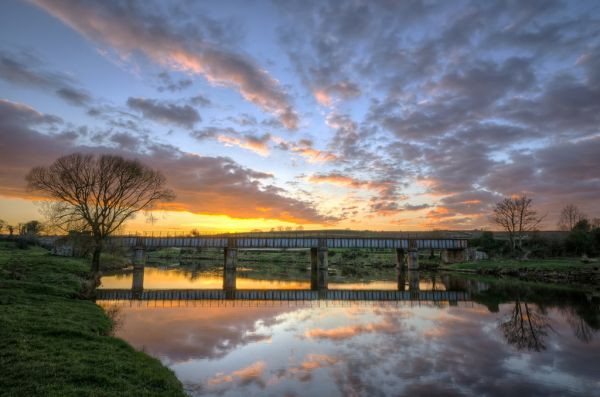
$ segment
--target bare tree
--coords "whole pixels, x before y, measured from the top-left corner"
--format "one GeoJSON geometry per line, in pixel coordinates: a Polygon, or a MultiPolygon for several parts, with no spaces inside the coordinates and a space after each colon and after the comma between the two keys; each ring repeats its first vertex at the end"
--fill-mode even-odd
{"type": "Polygon", "coordinates": [[[173,192],[165,188],[165,178],[161,173],[150,168],[136,160],[129,160],[113,155],[85,155],[77,153],[61,157],[48,167],[34,167],[27,176],[28,185],[31,190],[42,192],[53,201],[49,206],[50,221],[56,226],[66,231],[71,230],[87,231],[91,234],[94,245],[91,269],[94,274],[99,272],[100,257],[104,240],[112,234],[137,212],[150,209],[158,202],[175,198],[173,192]]]}
{"type": "Polygon", "coordinates": [[[586,216],[580,211],[578,207],[572,204],[567,204],[562,210],[559,219],[558,226],[560,230],[567,231],[571,231],[578,222],[586,218],[586,216]]]}
{"type": "Polygon", "coordinates": [[[7,223],[5,221],[0,219],[0,233],[1,235],[5,227],[7,227],[7,223]]]}
{"type": "Polygon", "coordinates": [[[544,217],[540,217],[532,207],[532,199],[524,195],[519,197],[507,198],[496,204],[496,207],[494,208],[493,221],[504,229],[508,234],[512,251],[517,247],[521,248],[522,241],[524,234],[537,229],[544,217]]]}

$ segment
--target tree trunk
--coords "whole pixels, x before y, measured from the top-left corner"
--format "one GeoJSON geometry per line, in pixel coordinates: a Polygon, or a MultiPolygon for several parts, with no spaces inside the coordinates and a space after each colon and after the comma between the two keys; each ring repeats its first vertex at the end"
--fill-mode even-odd
{"type": "Polygon", "coordinates": [[[92,262],[91,267],[91,272],[95,274],[99,273],[100,269],[100,256],[102,249],[102,244],[98,242],[95,245],[93,252],[92,262]]]}

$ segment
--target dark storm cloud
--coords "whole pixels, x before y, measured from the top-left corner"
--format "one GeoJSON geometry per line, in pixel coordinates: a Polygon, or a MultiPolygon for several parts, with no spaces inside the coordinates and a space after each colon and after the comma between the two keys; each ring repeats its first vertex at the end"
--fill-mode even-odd
{"type": "Polygon", "coordinates": [[[17,55],[0,50],[0,78],[1,78],[12,84],[18,84],[52,92],[71,104],[77,106],[87,106],[91,101],[91,97],[85,90],[75,87],[75,82],[69,77],[63,74],[50,72],[43,67],[41,62],[36,56],[26,53],[22,53],[17,55]]]}
{"type": "Polygon", "coordinates": [[[271,174],[244,167],[230,158],[201,156],[184,152],[172,146],[147,142],[133,149],[137,142],[135,137],[117,133],[111,136],[110,141],[120,144],[118,148],[104,146],[88,147],[71,140],[57,139],[57,134],[39,132],[38,128],[54,129],[61,120],[53,116],[42,114],[30,107],[0,99],[0,157],[0,189],[3,195],[22,198],[29,197],[25,190],[25,176],[32,166],[49,164],[57,158],[65,154],[75,152],[102,153],[114,153],[130,158],[136,158],[163,172],[167,179],[169,187],[175,191],[177,199],[167,205],[165,209],[204,214],[221,214],[239,218],[265,218],[304,223],[333,223],[337,218],[321,214],[315,208],[313,203],[289,197],[283,189],[264,183],[272,178],[271,174]]]}
{"type": "Polygon", "coordinates": [[[152,99],[130,97],[127,101],[127,106],[132,109],[141,112],[143,116],[158,122],[163,123],[174,124],[182,127],[191,128],[198,122],[201,120],[199,113],[192,107],[188,105],[181,106],[176,104],[152,99]]]}

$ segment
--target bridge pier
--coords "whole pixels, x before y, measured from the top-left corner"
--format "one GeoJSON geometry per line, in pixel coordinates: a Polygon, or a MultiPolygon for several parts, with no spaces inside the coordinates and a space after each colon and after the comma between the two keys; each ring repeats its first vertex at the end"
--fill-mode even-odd
{"type": "Polygon", "coordinates": [[[406,272],[404,268],[397,268],[397,280],[398,290],[401,291],[405,291],[406,289],[406,272]]]}
{"type": "Polygon", "coordinates": [[[419,268],[418,257],[418,245],[417,241],[413,240],[409,240],[408,248],[407,263],[407,268],[410,270],[418,270],[419,268]]]}
{"type": "Polygon", "coordinates": [[[408,250],[407,261],[407,268],[410,270],[418,270],[419,268],[418,255],[418,251],[415,249],[410,249],[408,250]]]}
{"type": "Polygon", "coordinates": [[[132,282],[132,295],[133,299],[137,299],[141,298],[141,295],[144,289],[144,266],[138,267],[134,266],[132,282]]]}
{"type": "Polygon", "coordinates": [[[237,265],[237,248],[233,248],[225,247],[224,250],[224,268],[229,269],[236,269],[237,265]]]}
{"type": "Polygon", "coordinates": [[[404,249],[400,248],[398,248],[394,251],[396,251],[396,255],[395,259],[396,263],[396,268],[399,269],[403,269],[405,265],[405,253],[404,249]]]}
{"type": "Polygon", "coordinates": [[[328,257],[328,252],[327,248],[321,247],[314,247],[310,249],[311,263],[311,290],[327,290],[328,257]]]}
{"type": "Polygon", "coordinates": [[[236,272],[237,274],[236,268],[229,268],[225,267],[223,273],[223,288],[226,293],[226,297],[230,298],[229,295],[235,294],[236,286],[236,272]]]}
{"type": "Polygon", "coordinates": [[[420,290],[420,279],[419,272],[417,271],[408,271],[409,291],[412,292],[419,292],[420,290]]]}
{"type": "Polygon", "coordinates": [[[134,248],[133,261],[134,268],[143,268],[145,265],[146,259],[146,255],[145,248],[141,246],[137,246],[134,248]]]}

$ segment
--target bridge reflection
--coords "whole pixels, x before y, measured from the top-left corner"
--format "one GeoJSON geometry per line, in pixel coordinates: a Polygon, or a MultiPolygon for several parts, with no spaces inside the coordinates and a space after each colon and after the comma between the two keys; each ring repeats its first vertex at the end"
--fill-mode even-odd
{"type": "Polygon", "coordinates": [[[397,269],[397,290],[336,289],[328,289],[327,277],[312,278],[310,289],[236,289],[236,269],[225,268],[223,274],[223,289],[144,289],[144,267],[134,268],[131,289],[98,289],[96,297],[97,301],[127,300],[160,301],[184,300],[189,301],[213,301],[232,300],[255,301],[355,301],[419,301],[448,302],[452,304],[461,301],[471,301],[470,292],[463,289],[439,291],[434,288],[430,290],[420,290],[420,273],[416,271],[407,271],[403,269],[397,269]]]}

